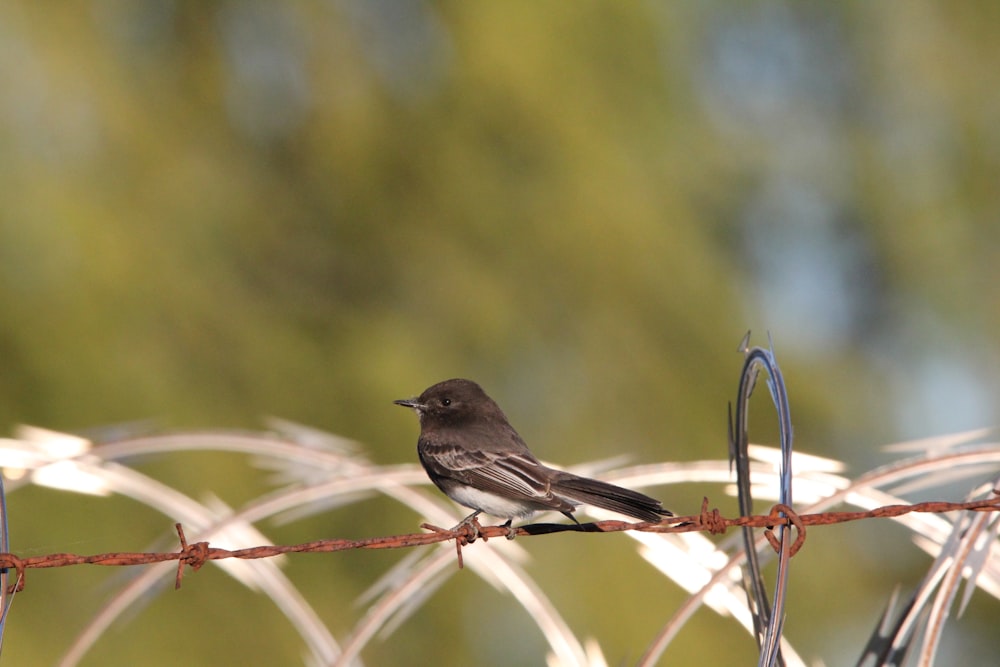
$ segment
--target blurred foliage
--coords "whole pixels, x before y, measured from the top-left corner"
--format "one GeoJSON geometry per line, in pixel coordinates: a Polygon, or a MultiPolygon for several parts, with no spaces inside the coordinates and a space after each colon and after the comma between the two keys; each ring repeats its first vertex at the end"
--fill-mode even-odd
{"type": "MultiPolygon", "coordinates": [[[[735,346],[748,328],[771,332],[788,382],[799,449],[844,458],[860,470],[886,458],[873,447],[892,440],[990,424],[995,420],[1000,306],[999,92],[995,84],[1000,6],[989,3],[532,3],[98,0],[52,4],[13,0],[0,10],[0,427],[24,422],[77,431],[150,417],[165,427],[256,427],[270,413],[359,439],[381,461],[413,461],[416,424],[390,402],[450,376],[472,377],[488,388],[541,457],[566,464],[627,453],[639,460],[719,458],[725,450],[725,411],[741,361],[735,346]]],[[[5,649],[17,665],[46,663],[63,638],[30,610],[70,596],[46,585],[41,572],[15,605],[5,649]]],[[[11,498],[14,549],[62,550],[63,511],[39,512],[24,493],[11,498]]],[[[165,653],[197,629],[180,602],[140,636],[157,636],[165,653]]],[[[231,462],[178,469],[210,488],[258,478],[231,462]]],[[[92,664],[135,663],[116,648],[139,646],[137,620],[92,664]]],[[[613,665],[642,651],[609,631],[597,633],[613,665]]],[[[435,608],[442,617],[481,592],[464,591],[459,577],[435,608]]],[[[477,628],[442,625],[471,641],[497,620],[479,608],[477,628]]],[[[440,618],[420,622],[420,652],[443,649],[431,636],[440,618]]],[[[181,595],[215,600],[225,592],[194,591],[209,584],[198,574],[181,595]]],[[[400,664],[408,652],[389,643],[374,664],[400,664]]],[[[436,664],[464,664],[471,651],[447,648],[436,664]]],[[[354,517],[360,534],[382,532],[380,522],[354,517]]],[[[586,576],[588,565],[577,559],[565,584],[586,576]]],[[[613,626],[620,610],[588,610],[613,626]]],[[[70,573],[75,597],[95,594],[70,573]]],[[[296,661],[301,648],[290,640],[282,661],[296,661]]],[[[694,510],[696,500],[668,501],[678,511],[694,510]]],[[[237,646],[227,646],[219,660],[236,661],[237,646]]]]}

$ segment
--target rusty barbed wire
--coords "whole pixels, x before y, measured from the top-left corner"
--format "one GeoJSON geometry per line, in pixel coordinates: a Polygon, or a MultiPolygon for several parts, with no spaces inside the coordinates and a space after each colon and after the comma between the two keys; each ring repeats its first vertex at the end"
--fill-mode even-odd
{"type": "MultiPolygon", "coordinates": [[[[459,568],[463,567],[462,548],[481,538],[484,542],[492,538],[507,536],[509,529],[503,526],[482,526],[475,522],[450,529],[421,524],[429,532],[357,539],[325,539],[290,545],[268,545],[231,550],[212,546],[206,541],[188,543],[181,524],[175,524],[181,548],[174,552],[112,552],[89,555],[59,553],[23,558],[11,553],[0,553],[0,568],[17,572],[8,593],[24,590],[27,570],[82,565],[129,566],[179,561],[174,588],[180,588],[185,565],[196,571],[209,561],[233,558],[251,560],[293,553],[320,553],[362,549],[390,549],[420,546],[455,540],[459,568]]],[[[892,518],[913,512],[940,513],[959,511],[1000,511],[1000,497],[965,502],[930,501],[907,505],[888,505],[870,510],[798,514],[789,507],[777,503],[768,514],[729,518],[723,517],[718,509],[708,509],[708,498],[704,498],[699,515],[669,518],[657,523],[608,520],[577,524],[529,524],[517,528],[513,534],[523,537],[562,532],[588,532],[611,533],[631,530],[658,533],[704,532],[721,534],[734,527],[762,528],[768,530],[784,525],[794,527],[798,534],[792,546],[792,555],[799,551],[805,540],[805,526],[829,525],[867,519],[892,518]]],[[[768,539],[774,547],[777,539],[772,536],[768,539]]]]}

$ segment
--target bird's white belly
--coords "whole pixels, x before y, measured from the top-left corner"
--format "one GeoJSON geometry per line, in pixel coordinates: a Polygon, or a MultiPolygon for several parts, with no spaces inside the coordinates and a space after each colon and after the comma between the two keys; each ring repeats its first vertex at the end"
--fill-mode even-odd
{"type": "Polygon", "coordinates": [[[461,504],[493,516],[506,519],[524,517],[537,511],[535,507],[531,506],[524,502],[507,499],[492,493],[467,486],[459,486],[452,489],[450,494],[453,499],[461,504]]]}

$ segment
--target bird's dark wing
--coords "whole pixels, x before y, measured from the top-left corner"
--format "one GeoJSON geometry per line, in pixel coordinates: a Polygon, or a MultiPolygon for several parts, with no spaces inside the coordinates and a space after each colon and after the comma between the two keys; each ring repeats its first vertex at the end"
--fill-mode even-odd
{"type": "Polygon", "coordinates": [[[445,441],[422,438],[417,445],[420,459],[425,468],[450,481],[509,498],[561,511],[572,511],[575,505],[553,494],[550,479],[553,471],[543,465],[526,450],[515,453],[503,453],[492,451],[466,449],[445,441]]]}

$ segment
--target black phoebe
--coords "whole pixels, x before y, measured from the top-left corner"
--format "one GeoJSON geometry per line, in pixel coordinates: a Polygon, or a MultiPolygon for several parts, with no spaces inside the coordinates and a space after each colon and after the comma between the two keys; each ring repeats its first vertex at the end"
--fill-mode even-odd
{"type": "Polygon", "coordinates": [[[572,513],[578,504],[585,503],[630,516],[645,522],[657,522],[674,514],[663,508],[660,501],[635,491],[547,467],[538,461],[512,426],[498,405],[473,381],[462,379],[452,379],[431,386],[417,398],[393,401],[418,412],[421,429],[417,449],[420,460],[432,482],[453,500],[476,511],[462,522],[469,523],[481,512],[505,519],[508,529],[514,518],[525,517],[537,511],[557,510],[578,524],[572,513]]]}

